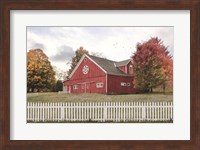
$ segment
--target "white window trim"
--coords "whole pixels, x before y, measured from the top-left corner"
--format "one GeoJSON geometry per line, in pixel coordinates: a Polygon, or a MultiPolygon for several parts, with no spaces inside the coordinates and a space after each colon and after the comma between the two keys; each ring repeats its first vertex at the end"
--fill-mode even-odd
{"type": "Polygon", "coordinates": [[[73,89],[77,90],[78,89],[78,85],[73,85],[73,89]]]}
{"type": "Polygon", "coordinates": [[[103,88],[103,82],[99,82],[97,83],[96,84],[96,88],[103,88]]]}
{"type": "Polygon", "coordinates": [[[121,86],[126,86],[126,83],[125,82],[121,82],[121,86]]]}

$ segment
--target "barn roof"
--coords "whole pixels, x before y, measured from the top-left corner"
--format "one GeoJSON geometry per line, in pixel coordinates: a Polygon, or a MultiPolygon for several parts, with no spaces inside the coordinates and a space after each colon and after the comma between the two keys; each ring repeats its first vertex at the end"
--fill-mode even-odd
{"type": "Polygon", "coordinates": [[[122,66],[124,66],[128,64],[131,60],[129,59],[126,60],[117,62],[115,62],[115,64],[117,67],[122,66]]]}
{"type": "Polygon", "coordinates": [[[103,58],[98,57],[89,55],[86,55],[90,58],[96,63],[103,69],[108,73],[106,74],[114,75],[127,76],[131,76],[118,69],[116,64],[120,64],[120,66],[124,66],[122,64],[126,65],[127,63],[128,65],[127,61],[130,62],[130,59],[129,61],[127,60],[119,62],[114,61],[103,58]]]}

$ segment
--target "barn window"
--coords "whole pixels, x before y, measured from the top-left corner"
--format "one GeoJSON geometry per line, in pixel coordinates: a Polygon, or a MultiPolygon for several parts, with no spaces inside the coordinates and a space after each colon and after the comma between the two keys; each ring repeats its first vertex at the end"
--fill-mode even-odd
{"type": "Polygon", "coordinates": [[[88,61],[87,60],[87,58],[84,58],[84,62],[88,61]]]}
{"type": "Polygon", "coordinates": [[[98,82],[100,83],[96,83],[96,87],[99,88],[103,88],[103,82],[98,82]]]}
{"type": "Polygon", "coordinates": [[[126,83],[125,82],[121,82],[121,86],[126,86],[126,83]]]}
{"type": "Polygon", "coordinates": [[[133,74],[133,66],[131,64],[129,67],[129,74],[133,74]]]}
{"type": "Polygon", "coordinates": [[[127,86],[130,86],[130,83],[127,83],[127,86]]]}
{"type": "Polygon", "coordinates": [[[73,88],[74,89],[78,89],[78,85],[74,85],[73,88]]]}

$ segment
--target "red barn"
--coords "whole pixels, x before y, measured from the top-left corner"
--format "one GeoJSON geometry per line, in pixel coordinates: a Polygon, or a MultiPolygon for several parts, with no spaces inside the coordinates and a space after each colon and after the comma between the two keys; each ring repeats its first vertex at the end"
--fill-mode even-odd
{"type": "Polygon", "coordinates": [[[115,94],[122,94],[135,93],[136,91],[133,86],[133,78],[131,75],[133,72],[133,65],[130,59],[118,62],[94,56],[84,54],[80,60],[77,65],[69,76],[69,79],[63,82],[65,91],[69,93],[94,93],[115,94]]]}

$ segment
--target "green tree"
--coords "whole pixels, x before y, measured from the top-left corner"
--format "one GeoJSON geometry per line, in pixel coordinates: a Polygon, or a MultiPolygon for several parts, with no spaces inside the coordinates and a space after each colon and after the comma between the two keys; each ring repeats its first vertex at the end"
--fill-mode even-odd
{"type": "Polygon", "coordinates": [[[48,58],[44,52],[40,49],[31,49],[33,50],[29,50],[27,54],[27,90],[28,92],[33,91],[31,92],[38,91],[50,91],[52,87],[52,86],[55,82],[55,73],[48,58]]]}
{"type": "Polygon", "coordinates": [[[82,47],[78,48],[75,52],[75,56],[72,58],[71,66],[68,72],[68,75],[70,75],[78,63],[81,58],[84,54],[89,54],[89,52],[82,47]]]}
{"type": "Polygon", "coordinates": [[[63,89],[63,84],[61,80],[57,80],[57,81],[53,86],[52,91],[55,92],[62,91],[63,89]]]}
{"type": "Polygon", "coordinates": [[[156,37],[157,38],[151,38],[151,39],[147,41],[142,43],[138,43],[136,47],[136,51],[133,55],[132,58],[134,66],[134,71],[133,75],[134,77],[134,83],[135,87],[141,90],[146,91],[151,91],[152,93],[152,89],[160,85],[166,86],[166,84],[172,84],[171,79],[172,81],[173,75],[173,64],[172,59],[167,49],[164,45],[162,41],[156,37]]]}

